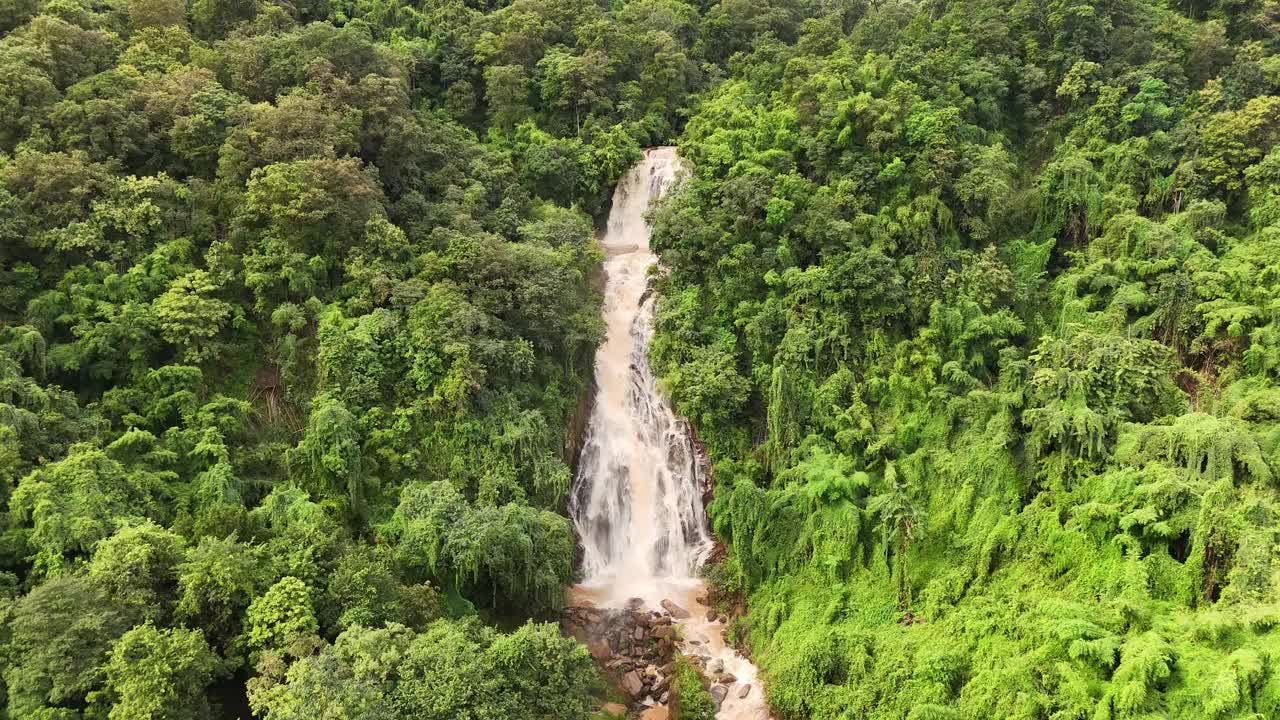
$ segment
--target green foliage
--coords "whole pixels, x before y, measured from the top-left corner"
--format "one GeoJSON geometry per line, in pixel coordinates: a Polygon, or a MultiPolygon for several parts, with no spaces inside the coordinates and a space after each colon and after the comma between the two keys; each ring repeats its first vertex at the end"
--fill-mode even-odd
{"type": "Polygon", "coordinates": [[[575,540],[568,520],[554,513],[513,504],[496,507],[470,507],[454,487],[445,480],[427,484],[414,484],[406,487],[388,530],[397,539],[396,554],[399,563],[419,578],[429,578],[441,586],[460,588],[474,587],[487,590],[493,605],[536,612],[560,606],[563,586],[572,579],[575,540]]]}
{"type": "Polygon", "coordinates": [[[248,607],[245,618],[249,646],[255,649],[280,648],[295,635],[315,634],[319,628],[311,603],[311,590],[298,578],[288,576],[278,581],[248,607]]]}
{"type": "Polygon", "coordinates": [[[257,594],[269,583],[254,549],[230,539],[221,540],[206,538],[189,552],[187,558],[178,568],[179,593],[176,614],[180,619],[203,628],[215,646],[222,646],[240,634],[239,619],[257,594]]]}
{"type": "Polygon", "coordinates": [[[679,143],[690,177],[656,213],[654,243],[664,261],[651,358],[678,410],[693,420],[715,466],[712,526],[729,547],[715,581],[744,595],[751,612],[732,626],[763,669],[770,703],[778,718],[1077,718],[1264,717],[1275,712],[1275,625],[1242,621],[1216,631],[1220,618],[1274,616],[1277,489],[1275,278],[1275,42],[1244,6],[1192,8],[1144,2],[1083,5],[978,0],[947,4],[878,3],[854,8],[807,8],[790,24],[792,6],[719,4],[703,14],[708,52],[739,51],[724,81],[703,95],[679,143]],[[774,24],[771,42],[744,45],[734,33],[755,23],[774,24]]]}
{"type": "Polygon", "coordinates": [[[460,717],[530,717],[570,720],[586,718],[591,708],[595,677],[586,649],[572,640],[560,637],[556,626],[528,624],[508,634],[500,634],[473,621],[455,622],[440,620],[418,633],[396,624],[377,630],[356,627],[342,633],[334,643],[274,671],[270,669],[250,687],[250,705],[267,720],[292,720],[321,715],[325,717],[408,716],[441,720],[460,717]]]}
{"type": "Polygon", "coordinates": [[[713,720],[716,710],[714,700],[705,686],[700,671],[681,656],[676,662],[675,674],[671,683],[671,699],[672,716],[682,720],[713,720]]]}
{"type": "Polygon", "coordinates": [[[130,431],[104,451],[85,445],[74,446],[66,458],[35,471],[20,481],[10,503],[17,517],[31,520],[33,528],[31,538],[36,566],[53,573],[70,561],[88,556],[94,544],[110,535],[113,523],[120,518],[160,514],[158,503],[172,472],[151,468],[163,464],[164,457],[153,458],[155,438],[145,431],[130,431]]]}
{"type": "MultiPolygon", "coordinates": [[[[57,662],[25,649],[56,630],[24,610],[0,634],[18,639],[1,665],[12,698],[0,716],[37,718],[160,717],[211,712],[262,665],[298,660],[341,633],[396,624],[419,630],[446,612],[520,618],[556,608],[572,575],[574,536],[562,513],[571,478],[567,428],[582,404],[602,330],[594,232],[615,183],[648,145],[674,140],[700,93],[724,73],[710,64],[698,7],[671,0],[617,4],[521,2],[508,6],[440,3],[219,0],[108,2],[0,0],[0,503],[0,583],[16,602],[50,603],[39,588],[73,580],[111,600],[98,613],[81,597],[54,614],[73,633],[111,626],[73,651],[46,642],[57,662]],[[446,514],[415,507],[414,494],[448,486],[446,514]],[[122,631],[143,624],[117,661],[105,651],[122,631]],[[200,632],[219,658],[216,668],[205,663],[190,632],[200,632]]],[[[744,28],[741,43],[772,28],[744,28]]]]}
{"type": "Polygon", "coordinates": [[[59,577],[42,583],[14,604],[7,620],[8,637],[4,647],[5,657],[4,681],[8,691],[8,707],[12,717],[63,717],[85,706],[88,696],[102,684],[105,671],[103,665],[115,643],[138,619],[95,584],[81,577],[59,577]]]}
{"type": "Polygon", "coordinates": [[[88,568],[88,577],[108,591],[111,596],[149,612],[161,613],[157,620],[168,617],[176,602],[178,582],[178,566],[185,560],[186,547],[181,537],[149,521],[140,524],[124,526],[113,535],[98,543],[88,568]]]}
{"type": "Polygon", "coordinates": [[[719,579],[746,594],[752,612],[733,626],[762,665],[781,718],[1280,716],[1276,637],[1280,372],[1276,258],[1280,257],[1280,86],[1273,4],[966,0],[958,3],[656,0],[481,3],[0,0],[0,499],[6,716],[16,718],[201,716],[248,678],[254,711],[265,717],[585,717],[591,672],[584,654],[543,626],[503,635],[442,613],[525,617],[554,609],[572,575],[574,536],[561,511],[570,482],[565,431],[583,396],[601,332],[594,232],[615,183],[647,145],[678,141],[690,176],[656,214],[653,245],[664,257],[651,361],[672,401],[694,422],[716,465],[712,524],[730,548],[719,579]]]}
{"type": "Polygon", "coordinates": [[[209,648],[199,630],[170,629],[160,630],[150,624],[138,626],[122,635],[113,646],[110,658],[105,667],[106,679],[104,691],[94,696],[95,703],[110,706],[108,720],[177,720],[181,718],[213,718],[205,692],[220,667],[219,659],[209,648]]]}

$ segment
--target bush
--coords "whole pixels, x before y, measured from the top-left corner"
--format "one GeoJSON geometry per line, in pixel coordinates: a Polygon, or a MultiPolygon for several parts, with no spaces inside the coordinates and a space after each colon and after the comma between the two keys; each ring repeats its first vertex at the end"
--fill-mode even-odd
{"type": "Polygon", "coordinates": [[[684,656],[677,659],[677,665],[672,686],[670,707],[673,720],[713,720],[716,712],[714,701],[704,683],[702,675],[684,656]]]}

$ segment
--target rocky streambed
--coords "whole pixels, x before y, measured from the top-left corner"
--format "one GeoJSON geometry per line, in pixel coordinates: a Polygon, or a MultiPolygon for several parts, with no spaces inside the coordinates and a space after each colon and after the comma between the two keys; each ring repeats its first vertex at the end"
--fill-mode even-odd
{"type": "Polygon", "coordinates": [[[638,598],[625,608],[598,608],[591,605],[571,606],[564,611],[561,622],[562,631],[584,643],[594,659],[636,708],[664,705],[670,700],[670,684],[674,675],[678,633],[670,612],[646,609],[638,598]]]}
{"type": "Polygon", "coordinates": [[[584,643],[593,657],[613,683],[628,699],[629,708],[611,708],[615,712],[628,709],[640,714],[642,720],[667,720],[677,656],[682,655],[702,672],[716,706],[718,720],[765,720],[769,717],[755,667],[724,642],[724,623],[696,597],[681,598],[683,605],[667,598],[652,606],[638,597],[627,601],[623,607],[599,607],[589,600],[577,597],[563,613],[561,623],[562,632],[584,643]]]}

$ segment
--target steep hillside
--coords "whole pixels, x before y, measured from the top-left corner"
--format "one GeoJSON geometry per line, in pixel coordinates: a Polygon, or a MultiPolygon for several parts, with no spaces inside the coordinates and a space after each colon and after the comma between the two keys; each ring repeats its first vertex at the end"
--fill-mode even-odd
{"type": "Polygon", "coordinates": [[[978,2],[888,2],[806,20],[795,40],[763,41],[731,62],[732,74],[700,103],[679,145],[693,177],[657,219],[654,243],[671,272],[664,280],[653,357],[679,410],[691,417],[717,462],[713,524],[731,552],[711,574],[725,592],[745,594],[751,612],[737,621],[738,636],[762,665],[773,706],[783,718],[1268,718],[1280,716],[1280,304],[1280,58],[1276,55],[1280,10],[1274,3],[978,2]]]}

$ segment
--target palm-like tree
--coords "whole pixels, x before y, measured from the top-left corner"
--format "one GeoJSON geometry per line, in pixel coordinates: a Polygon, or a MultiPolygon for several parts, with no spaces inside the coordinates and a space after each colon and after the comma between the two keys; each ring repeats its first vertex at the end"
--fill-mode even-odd
{"type": "Polygon", "coordinates": [[[911,585],[908,575],[908,552],[919,513],[908,492],[905,484],[898,477],[894,464],[890,461],[886,466],[884,478],[887,490],[870,498],[867,503],[867,510],[878,517],[887,554],[891,554],[893,559],[893,571],[898,597],[899,609],[906,609],[911,604],[911,585]]]}

